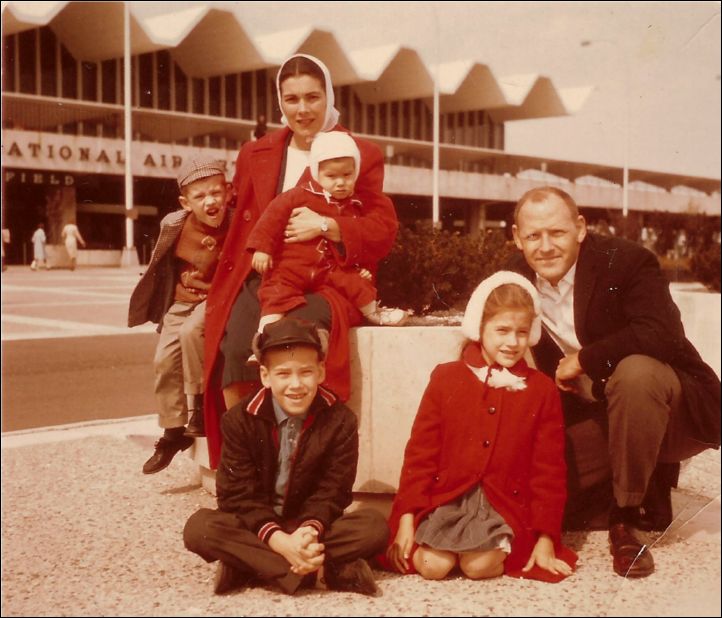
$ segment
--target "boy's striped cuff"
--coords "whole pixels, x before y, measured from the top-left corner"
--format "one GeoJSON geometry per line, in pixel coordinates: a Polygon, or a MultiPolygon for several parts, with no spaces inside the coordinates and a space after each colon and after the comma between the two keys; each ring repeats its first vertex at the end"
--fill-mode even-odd
{"type": "Polygon", "coordinates": [[[275,522],[271,521],[263,525],[258,532],[258,536],[261,541],[265,543],[269,542],[271,535],[283,528],[275,522]]]}

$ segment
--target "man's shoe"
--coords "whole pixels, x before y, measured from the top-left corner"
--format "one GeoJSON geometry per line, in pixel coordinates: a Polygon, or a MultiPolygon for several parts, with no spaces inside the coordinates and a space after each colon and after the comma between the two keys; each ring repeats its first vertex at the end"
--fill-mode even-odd
{"type": "Polygon", "coordinates": [[[648,547],[636,538],[630,525],[626,523],[617,523],[610,526],[609,531],[609,546],[613,559],[613,568],[616,573],[624,577],[639,578],[651,575],[654,571],[654,560],[648,547]]]}
{"type": "Polygon", "coordinates": [[[338,591],[352,592],[362,594],[369,596],[381,596],[381,592],[376,585],[373,573],[365,560],[359,558],[351,562],[337,564],[330,562],[324,566],[324,577],[328,589],[338,591]]]}
{"type": "Polygon", "coordinates": [[[202,408],[193,410],[189,421],[184,433],[184,436],[195,438],[200,438],[205,437],[204,422],[204,414],[202,408]]]}
{"type": "Polygon", "coordinates": [[[214,593],[218,595],[222,595],[242,587],[248,580],[241,571],[219,560],[214,580],[214,593]]]}
{"type": "Polygon", "coordinates": [[[170,464],[177,452],[186,450],[194,443],[194,439],[190,437],[182,436],[177,440],[172,441],[162,436],[155,444],[155,453],[143,464],[143,474],[154,474],[166,468],[170,464]]]}

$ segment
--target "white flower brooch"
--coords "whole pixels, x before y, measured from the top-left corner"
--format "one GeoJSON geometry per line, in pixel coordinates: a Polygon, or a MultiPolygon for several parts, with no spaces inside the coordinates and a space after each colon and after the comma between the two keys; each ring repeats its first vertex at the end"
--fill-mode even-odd
{"type": "Polygon", "coordinates": [[[491,368],[487,366],[479,368],[469,366],[470,368],[481,381],[495,388],[504,388],[510,391],[518,391],[526,389],[526,378],[514,374],[506,368],[499,369],[495,367],[491,368]],[[491,375],[489,377],[489,371],[491,371],[491,375]]]}

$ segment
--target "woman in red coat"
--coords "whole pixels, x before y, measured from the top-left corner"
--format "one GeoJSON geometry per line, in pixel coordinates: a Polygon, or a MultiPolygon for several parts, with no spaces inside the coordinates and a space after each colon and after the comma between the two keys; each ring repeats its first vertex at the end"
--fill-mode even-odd
{"type": "MultiPolygon", "coordinates": [[[[285,128],[243,146],[237,160],[234,181],[236,208],[207,300],[205,342],[205,419],[211,468],[216,468],[220,451],[219,419],[222,412],[239,402],[253,387],[258,378],[256,368],[245,366],[251,352],[251,342],[260,315],[256,292],[260,279],[251,269],[251,253],[247,250],[246,241],[261,212],[277,194],[310,180],[308,161],[311,142],[318,131],[345,130],[339,125],[330,76],[324,64],[314,57],[298,54],[283,63],[277,76],[277,87],[285,128]]],[[[320,236],[336,243],[347,265],[361,264],[374,273],[377,263],[389,252],[394,242],[398,224],[393,204],[383,193],[383,158],[378,146],[354,137],[361,154],[361,165],[356,190],[364,205],[364,217],[324,217],[305,207],[295,208],[286,229],[286,243],[303,242],[320,236]]],[[[361,322],[361,315],[353,305],[339,294],[329,290],[321,294],[307,295],[307,304],[289,314],[318,323],[331,332],[325,384],[343,400],[349,397],[348,329],[361,322]]]]}
{"type": "Polygon", "coordinates": [[[398,492],[390,514],[391,542],[386,554],[387,566],[406,574],[416,572],[429,579],[442,579],[457,565],[471,579],[483,579],[505,574],[557,582],[572,573],[577,555],[561,545],[561,523],[566,497],[566,469],[564,457],[564,427],[557,386],[545,375],[529,367],[522,358],[529,346],[537,342],[541,333],[538,296],[530,282],[516,273],[501,271],[482,282],[470,299],[462,325],[463,332],[471,341],[463,349],[461,360],[436,366],[421,402],[406,449],[398,492]]]}

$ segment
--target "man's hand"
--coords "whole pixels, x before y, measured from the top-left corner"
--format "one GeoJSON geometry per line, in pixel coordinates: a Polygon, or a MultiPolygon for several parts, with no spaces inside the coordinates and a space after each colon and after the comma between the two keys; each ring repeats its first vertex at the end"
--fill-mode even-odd
{"type": "Polygon", "coordinates": [[[388,560],[395,569],[402,573],[406,573],[409,569],[409,564],[410,552],[413,545],[415,531],[414,528],[414,517],[412,513],[405,513],[400,519],[397,533],[393,543],[387,550],[386,555],[388,560]]]}
{"type": "Polygon", "coordinates": [[[252,266],[258,273],[262,275],[273,267],[273,263],[271,255],[260,251],[256,251],[253,255],[252,260],[252,266]]]}
{"type": "Polygon", "coordinates": [[[325,556],[325,546],[318,542],[318,533],[316,529],[310,526],[302,526],[289,535],[282,531],[278,531],[273,534],[269,542],[269,547],[288,561],[292,572],[300,575],[304,575],[318,570],[323,564],[325,556]]]}
{"type": "Polygon", "coordinates": [[[559,389],[568,392],[575,392],[576,389],[573,383],[576,378],[584,373],[584,371],[580,364],[577,351],[577,353],[565,355],[559,362],[558,366],[555,373],[555,382],[559,389]]]}
{"type": "Polygon", "coordinates": [[[526,565],[522,569],[523,572],[529,572],[535,564],[543,569],[556,575],[560,575],[568,576],[572,574],[572,569],[569,564],[555,557],[554,547],[551,538],[545,534],[541,534],[526,565]]]}

